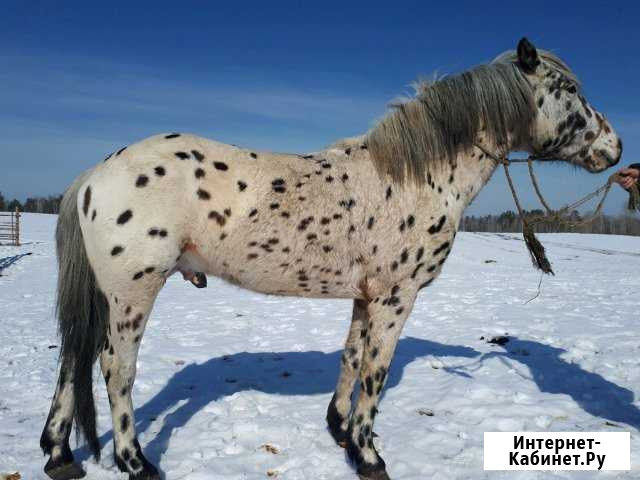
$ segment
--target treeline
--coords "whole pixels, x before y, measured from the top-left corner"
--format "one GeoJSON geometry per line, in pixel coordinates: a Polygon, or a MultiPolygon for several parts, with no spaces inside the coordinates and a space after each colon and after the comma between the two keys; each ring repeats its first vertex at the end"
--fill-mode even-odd
{"type": "MultiPolygon", "coordinates": [[[[581,226],[557,225],[545,223],[536,225],[534,230],[541,233],[563,232],[584,233],[613,234],[640,236],[640,215],[631,213],[616,215],[603,215],[591,222],[581,226]]],[[[508,232],[517,233],[522,231],[522,223],[515,211],[506,211],[498,215],[472,216],[463,217],[460,224],[460,231],[508,233],[508,232]]],[[[22,212],[58,214],[62,196],[30,197],[23,203],[15,199],[10,201],[6,200],[0,191],[0,211],[13,211],[17,208],[22,212]]],[[[580,222],[583,218],[579,212],[575,211],[568,217],[571,221],[580,222]]],[[[538,217],[545,213],[541,210],[526,211],[528,218],[538,217]]]]}
{"type": "Polygon", "coordinates": [[[56,214],[58,213],[62,196],[34,197],[28,197],[24,203],[21,203],[18,199],[7,200],[0,191],[0,211],[15,211],[17,209],[22,212],[56,214]]]}
{"type": "MultiPolygon", "coordinates": [[[[640,236],[640,216],[633,213],[626,213],[618,215],[603,215],[590,222],[583,225],[574,226],[563,224],[544,223],[535,225],[534,230],[541,233],[567,232],[578,233],[612,234],[640,236]]],[[[483,232],[495,232],[499,233],[522,232],[522,222],[515,211],[507,211],[497,215],[473,216],[465,216],[460,222],[460,231],[483,232]]],[[[526,211],[527,218],[539,217],[545,213],[541,210],[526,211]]],[[[572,221],[579,222],[584,218],[579,212],[575,211],[568,217],[572,221]]]]}

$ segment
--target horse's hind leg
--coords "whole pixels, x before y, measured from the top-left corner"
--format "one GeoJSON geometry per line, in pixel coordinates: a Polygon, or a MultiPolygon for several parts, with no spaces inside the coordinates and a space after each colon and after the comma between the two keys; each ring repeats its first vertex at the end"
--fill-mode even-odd
{"type": "Polygon", "coordinates": [[[335,392],[328,407],[326,418],[329,430],[335,441],[341,446],[346,447],[347,433],[350,413],[352,406],[352,396],[355,384],[360,370],[364,341],[364,336],[367,326],[367,303],[363,300],[354,300],[352,320],[342,356],[340,375],[335,392]]]}
{"type": "Polygon", "coordinates": [[[379,399],[396,346],[398,338],[415,300],[416,292],[411,286],[405,289],[395,286],[389,291],[370,302],[367,307],[368,317],[368,325],[366,333],[360,373],[361,391],[349,424],[349,434],[347,440],[347,453],[356,466],[360,478],[364,480],[388,480],[384,462],[375,449],[373,442],[373,426],[379,399]]]}
{"type": "Polygon", "coordinates": [[[44,468],[45,473],[54,480],[67,480],[85,477],[85,471],[75,461],[69,445],[69,439],[73,422],[74,397],[72,378],[73,372],[71,367],[62,365],[60,371],[55,393],[50,410],[40,441],[40,445],[44,453],[51,456],[44,468]]]}
{"type": "Polygon", "coordinates": [[[130,480],[155,480],[160,478],[157,470],[144,456],[136,436],[135,423],[131,395],[136,373],[136,363],[138,351],[147,320],[158,292],[164,283],[164,277],[158,273],[146,274],[133,285],[129,284],[126,291],[117,294],[118,304],[111,303],[109,323],[105,345],[100,355],[100,366],[106,382],[113,423],[114,453],[116,463],[120,470],[130,474],[130,480]]]}

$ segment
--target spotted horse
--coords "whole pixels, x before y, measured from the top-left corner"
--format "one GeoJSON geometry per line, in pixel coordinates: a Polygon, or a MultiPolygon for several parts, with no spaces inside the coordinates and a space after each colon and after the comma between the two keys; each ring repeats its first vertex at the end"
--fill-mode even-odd
{"type": "Polygon", "coordinates": [[[503,53],[492,62],[434,82],[418,84],[415,96],[399,103],[365,135],[341,141],[325,150],[304,156],[253,151],[191,135],[174,133],[155,136],[124,148],[78,178],[64,195],[56,233],[59,270],[57,309],[62,342],[59,379],[40,445],[49,458],[44,470],[55,480],[83,477],[84,472],[70,451],[69,436],[74,420],[97,458],[100,454],[92,392],[92,367],[99,356],[111,406],[116,465],[133,480],[160,479],[159,472],[145,457],[137,439],[131,396],[139,347],[155,298],[169,276],[178,272],[200,284],[206,273],[248,289],[273,295],[353,299],[353,315],[341,363],[341,372],[326,416],[331,436],[345,447],[361,479],[388,480],[385,463],[376,449],[373,431],[378,405],[397,341],[419,291],[434,282],[451,250],[461,214],[496,170],[496,159],[514,150],[555,157],[596,173],[618,163],[623,145],[603,115],[588,103],[574,74],[558,56],[536,48],[523,37],[516,50],[503,53]],[[358,395],[352,395],[359,379],[358,395]]]}

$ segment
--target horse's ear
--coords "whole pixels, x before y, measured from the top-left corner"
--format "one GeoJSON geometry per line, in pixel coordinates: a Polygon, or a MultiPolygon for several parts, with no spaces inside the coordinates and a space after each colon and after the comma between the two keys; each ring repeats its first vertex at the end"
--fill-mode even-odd
{"type": "Polygon", "coordinates": [[[528,74],[533,74],[540,62],[536,48],[525,36],[519,42],[517,48],[518,62],[523,71],[528,74]]]}

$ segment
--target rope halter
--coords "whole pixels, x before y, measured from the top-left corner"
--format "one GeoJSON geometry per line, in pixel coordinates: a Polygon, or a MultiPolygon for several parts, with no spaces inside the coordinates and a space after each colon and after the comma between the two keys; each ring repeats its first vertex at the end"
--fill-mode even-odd
{"type": "MultiPolygon", "coordinates": [[[[574,227],[590,223],[601,215],[604,203],[612,185],[620,178],[619,174],[615,173],[609,176],[606,183],[595,190],[574,202],[566,205],[557,210],[551,208],[541,192],[533,167],[533,161],[555,161],[560,160],[551,152],[531,155],[524,159],[508,159],[507,154],[500,156],[493,154],[480,145],[476,143],[474,145],[498,164],[502,164],[523,228],[523,236],[534,266],[547,274],[554,274],[549,261],[546,255],[544,247],[536,237],[532,226],[544,223],[551,223],[561,226],[574,227]],[[513,163],[524,163],[528,164],[530,178],[536,194],[546,213],[535,217],[526,218],[509,171],[509,166],[513,163]],[[580,220],[571,219],[569,214],[576,209],[599,195],[602,195],[593,214],[580,220]]],[[[629,210],[637,210],[640,205],[638,186],[634,185],[629,190],[629,210]]],[[[563,160],[570,161],[583,150],[591,147],[599,137],[603,129],[603,120],[597,116],[599,125],[598,133],[591,139],[588,145],[563,160]]]]}

